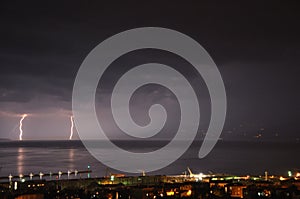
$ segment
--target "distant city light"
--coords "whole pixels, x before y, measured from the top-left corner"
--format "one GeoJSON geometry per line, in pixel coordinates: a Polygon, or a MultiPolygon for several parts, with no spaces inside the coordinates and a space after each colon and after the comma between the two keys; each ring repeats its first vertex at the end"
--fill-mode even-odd
{"type": "Polygon", "coordinates": [[[189,191],[185,194],[188,196],[191,196],[192,192],[192,190],[187,190],[189,191]]]}
{"type": "Polygon", "coordinates": [[[202,181],[203,179],[203,173],[200,173],[199,176],[199,180],[202,181]]]}

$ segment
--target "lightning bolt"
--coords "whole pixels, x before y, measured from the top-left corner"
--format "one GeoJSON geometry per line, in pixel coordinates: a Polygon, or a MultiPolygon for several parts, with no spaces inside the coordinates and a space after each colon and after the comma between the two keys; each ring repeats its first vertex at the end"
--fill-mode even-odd
{"type": "Polygon", "coordinates": [[[72,140],[73,135],[73,131],[74,125],[73,116],[70,116],[71,126],[70,131],[70,135],[69,140],[72,140]]]}
{"type": "Polygon", "coordinates": [[[21,120],[20,118],[19,127],[19,132],[20,130],[19,138],[20,142],[22,140],[23,132],[22,125],[23,127],[23,121],[28,115],[27,114],[23,114],[21,120]]]}

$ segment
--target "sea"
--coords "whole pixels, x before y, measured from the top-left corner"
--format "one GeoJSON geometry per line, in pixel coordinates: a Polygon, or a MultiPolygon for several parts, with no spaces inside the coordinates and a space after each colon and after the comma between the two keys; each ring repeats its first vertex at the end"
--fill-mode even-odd
{"type": "MultiPolygon", "coordinates": [[[[148,173],[145,175],[180,175],[185,173],[188,167],[195,173],[211,173],[222,174],[245,175],[263,175],[267,170],[269,175],[287,175],[288,171],[296,172],[300,170],[300,143],[275,142],[243,141],[219,141],[210,153],[205,157],[201,159],[198,158],[198,152],[202,142],[195,140],[188,150],[177,160],[168,166],[159,170],[148,173]]],[[[0,177],[11,175],[17,176],[21,174],[27,174],[32,173],[37,174],[40,172],[47,173],[51,172],[56,173],[60,171],[64,172],[78,170],[86,170],[89,168],[92,172],[90,177],[102,177],[111,173],[121,173],[127,175],[140,175],[138,169],[142,172],[141,168],[136,168],[138,173],[128,173],[115,170],[101,163],[89,153],[80,140],[69,141],[42,141],[37,140],[33,141],[0,141],[0,177]]],[[[117,145],[127,150],[142,151],[146,149],[149,151],[154,150],[165,144],[164,141],[137,141],[123,140],[121,141],[115,141],[117,145]]],[[[109,149],[105,155],[109,155],[109,149]]]]}

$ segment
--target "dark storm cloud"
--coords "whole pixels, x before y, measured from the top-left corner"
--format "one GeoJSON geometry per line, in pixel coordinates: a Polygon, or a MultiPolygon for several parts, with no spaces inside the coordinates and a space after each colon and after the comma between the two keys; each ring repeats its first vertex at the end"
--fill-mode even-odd
{"type": "MultiPolygon", "coordinates": [[[[297,109],[299,96],[298,76],[300,63],[299,36],[299,6],[297,2],[265,1],[255,1],[248,4],[244,3],[212,3],[205,2],[180,4],[175,2],[105,4],[100,1],[50,1],[46,2],[32,1],[7,1],[0,4],[0,110],[20,112],[55,109],[71,110],[71,98],[73,82],[80,65],[88,53],[103,40],[121,31],[137,27],[152,26],[166,27],[180,31],[196,39],[210,54],[219,68],[224,80],[228,98],[228,111],[225,129],[229,131],[243,124],[246,131],[256,132],[262,126],[271,131],[292,132],[292,137],[297,137],[298,128],[296,127],[298,115],[297,109]]],[[[150,59],[146,52],[136,57],[137,60],[150,59]]],[[[99,100],[105,100],[109,95],[104,89],[99,100]]],[[[168,57],[160,56],[160,60],[172,63],[168,57]]],[[[106,81],[107,83],[116,75],[112,72],[106,81]]],[[[132,64],[129,60],[122,64],[132,64]]],[[[193,74],[189,74],[191,79],[195,78],[193,74]]]]}

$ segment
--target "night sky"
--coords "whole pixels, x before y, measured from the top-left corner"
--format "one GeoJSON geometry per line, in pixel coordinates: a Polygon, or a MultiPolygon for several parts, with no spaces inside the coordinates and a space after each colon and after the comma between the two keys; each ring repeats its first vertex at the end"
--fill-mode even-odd
{"type": "MultiPolygon", "coordinates": [[[[108,37],[123,31],[140,27],[162,27],[177,30],[193,38],[205,48],[217,65],[223,78],[227,94],[228,108],[225,126],[221,137],[225,140],[274,140],[299,142],[299,102],[300,28],[300,5],[295,1],[250,1],[246,3],[228,1],[220,3],[208,2],[178,4],[173,1],[112,4],[105,4],[101,1],[0,1],[0,12],[0,138],[17,139],[20,115],[26,113],[31,115],[24,121],[24,139],[68,139],[69,135],[73,83],[81,63],[92,49],[108,37]]],[[[183,61],[165,52],[147,51],[130,54],[113,63],[116,67],[108,71],[108,77],[102,81],[107,85],[107,90],[98,90],[98,111],[107,111],[105,104],[109,98],[107,92],[124,65],[131,65],[154,60],[176,65],[180,68],[180,64],[185,65],[183,61]]],[[[143,114],[146,104],[156,101],[171,107],[176,105],[176,100],[167,101],[163,96],[174,98],[167,90],[154,87],[150,88],[144,87],[134,101],[136,115],[143,114]],[[142,95],[147,95],[147,102],[140,99],[142,95]],[[157,92],[165,95],[158,98],[157,92]]],[[[203,102],[204,118],[200,123],[199,138],[205,131],[209,110],[207,102],[203,102]]],[[[118,138],[118,133],[113,131],[113,125],[106,125],[111,131],[111,137],[118,138]]],[[[187,68],[186,75],[193,79],[198,79],[187,68]]],[[[205,91],[200,101],[206,101],[205,91]]],[[[177,122],[170,122],[168,126],[173,127],[177,122]]]]}

